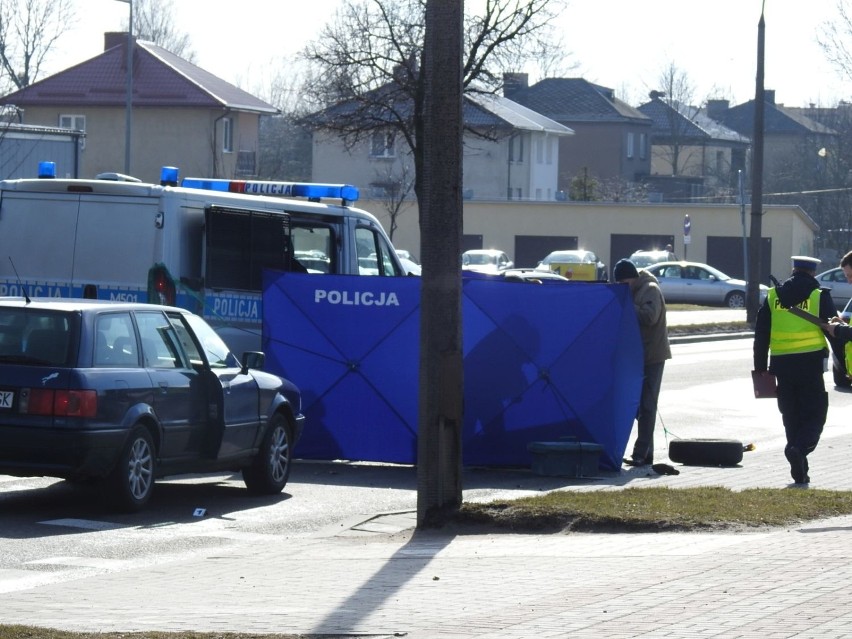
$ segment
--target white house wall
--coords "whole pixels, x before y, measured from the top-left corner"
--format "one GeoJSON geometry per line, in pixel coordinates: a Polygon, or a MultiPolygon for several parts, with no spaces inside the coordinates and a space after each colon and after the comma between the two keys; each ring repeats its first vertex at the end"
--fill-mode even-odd
{"type": "Polygon", "coordinates": [[[532,149],[530,167],[531,171],[529,199],[541,201],[553,201],[555,197],[558,178],[558,137],[544,133],[533,133],[532,138],[532,149]]]}
{"type": "MultiPolygon", "coordinates": [[[[554,136],[539,132],[523,132],[524,151],[523,160],[509,162],[509,138],[505,136],[489,139],[468,133],[464,137],[463,160],[464,167],[463,176],[465,198],[477,200],[506,200],[507,189],[511,189],[513,199],[532,199],[553,200],[557,189],[559,140],[554,136]]],[[[398,175],[402,161],[410,162],[406,148],[397,140],[396,155],[388,158],[371,156],[369,142],[360,143],[347,150],[338,137],[315,131],[313,147],[313,181],[352,184],[360,189],[363,197],[371,197],[371,184],[379,181],[390,172],[398,175]]]]}

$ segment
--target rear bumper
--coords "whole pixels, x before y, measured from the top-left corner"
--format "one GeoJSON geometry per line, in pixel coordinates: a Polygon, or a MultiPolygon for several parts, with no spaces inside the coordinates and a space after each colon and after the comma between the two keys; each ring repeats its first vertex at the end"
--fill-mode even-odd
{"type": "Polygon", "coordinates": [[[104,477],[113,469],[127,437],[127,431],[123,429],[95,430],[72,430],[52,428],[36,428],[4,425],[0,424],[0,474],[19,476],[46,476],[63,478],[104,477]]]}

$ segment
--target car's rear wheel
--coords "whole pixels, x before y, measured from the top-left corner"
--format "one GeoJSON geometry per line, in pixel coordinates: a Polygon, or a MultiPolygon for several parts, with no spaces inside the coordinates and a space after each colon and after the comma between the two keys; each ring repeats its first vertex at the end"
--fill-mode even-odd
{"type": "Polygon", "coordinates": [[[154,487],[156,464],[156,456],[152,437],[148,429],[141,425],[137,425],[132,430],[117,465],[106,481],[115,507],[126,512],[136,512],[142,509],[150,499],[154,487]]]}
{"type": "Polygon", "coordinates": [[[282,491],[288,480],[291,468],[293,431],[285,416],[277,412],[272,418],[257,455],[250,466],[243,468],[242,472],[244,481],[248,490],[253,494],[266,495],[276,494],[282,491]]]}
{"type": "Polygon", "coordinates": [[[730,308],[735,308],[737,309],[745,307],[745,294],[738,291],[733,292],[729,293],[726,299],[726,305],[730,308]]]}

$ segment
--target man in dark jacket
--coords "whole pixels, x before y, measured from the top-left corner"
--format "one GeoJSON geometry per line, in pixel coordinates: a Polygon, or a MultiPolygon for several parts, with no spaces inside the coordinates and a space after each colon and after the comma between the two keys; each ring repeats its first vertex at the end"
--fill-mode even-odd
{"type": "Polygon", "coordinates": [[[666,360],[672,358],[668,338],[665,300],[656,278],[649,272],[643,269],[638,269],[629,259],[622,259],[614,266],[613,279],[619,283],[627,283],[630,289],[642,339],[644,358],[643,381],[637,417],[637,435],[631,457],[623,459],[625,463],[634,467],[653,464],[654,444],[653,439],[658,400],[666,360]]]}
{"type": "Polygon", "coordinates": [[[827,415],[828,399],[823,378],[828,351],[823,329],[818,325],[798,316],[786,309],[796,307],[826,323],[838,315],[829,291],[821,289],[815,275],[820,259],[803,256],[792,256],[792,275],[778,286],[770,289],[757,315],[753,348],[754,370],[767,374],[767,359],[770,352],[768,371],[777,377],[777,401],[786,436],[785,456],[789,463],[792,478],[798,484],[810,482],[807,456],[817,447],[827,415]]]}

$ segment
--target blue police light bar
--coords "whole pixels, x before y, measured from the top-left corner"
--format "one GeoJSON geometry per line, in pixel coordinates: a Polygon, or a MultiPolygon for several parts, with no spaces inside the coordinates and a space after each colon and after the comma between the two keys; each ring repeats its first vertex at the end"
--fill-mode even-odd
{"type": "Polygon", "coordinates": [[[38,178],[45,179],[51,179],[56,177],[56,166],[55,162],[51,161],[41,161],[38,165],[38,178]]]}
{"type": "Polygon", "coordinates": [[[181,186],[188,188],[193,188],[225,192],[286,197],[301,197],[313,200],[318,200],[322,198],[337,198],[350,202],[358,201],[359,192],[356,186],[340,184],[299,183],[267,181],[250,181],[194,178],[188,177],[181,180],[181,186]]]}

